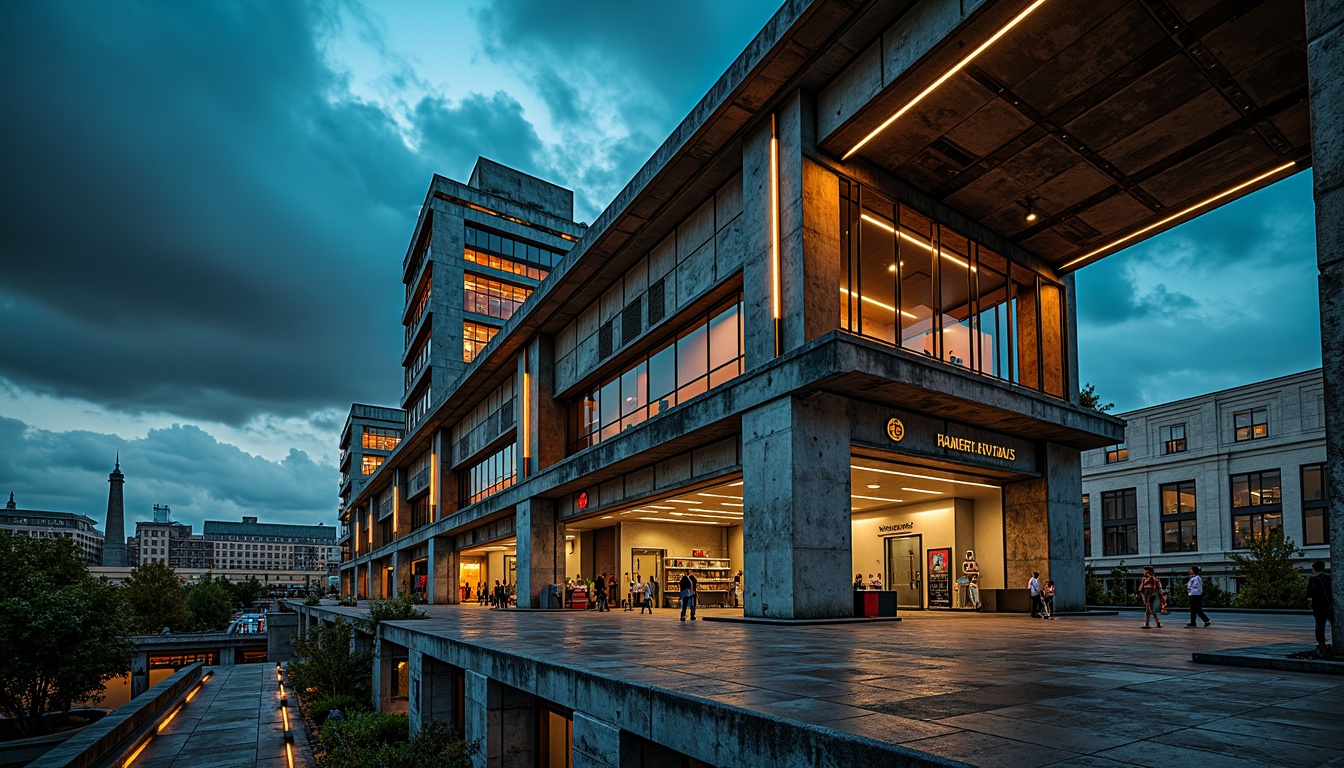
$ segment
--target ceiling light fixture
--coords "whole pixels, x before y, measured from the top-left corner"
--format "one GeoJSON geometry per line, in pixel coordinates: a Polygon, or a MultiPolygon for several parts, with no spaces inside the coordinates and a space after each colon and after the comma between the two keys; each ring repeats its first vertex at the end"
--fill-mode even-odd
{"type": "Polygon", "coordinates": [[[843,156],[841,160],[847,160],[865,145],[958,72],[1039,7],[1046,0],[1036,0],[1034,2],[983,43],[922,91],[913,99],[866,136],[843,156]]]}
{"type": "Polygon", "coordinates": [[[740,499],[741,496],[719,494],[704,492],[700,492],[696,494],[700,496],[717,498],[734,499],[740,499]]]}
{"type": "Polygon", "coordinates": [[[641,517],[640,520],[645,520],[659,522],[666,522],[692,524],[713,525],[718,525],[721,523],[715,522],[698,520],[676,519],[671,519],[648,517],[641,517]]]}
{"type": "Polygon", "coordinates": [[[858,499],[878,501],[894,503],[903,503],[904,499],[899,499],[867,496],[854,494],[850,494],[852,499],[858,499]]]}
{"type": "Polygon", "coordinates": [[[1279,166],[1186,208],[1178,212],[1083,255],[1063,265],[1060,269],[1065,270],[1096,255],[1104,252],[1116,246],[1129,241],[1221,199],[1297,165],[1295,160],[1279,166]]]}
{"type": "Polygon", "coordinates": [[[851,469],[913,478],[937,481],[955,484],[997,489],[1001,487],[997,485],[931,476],[906,472],[855,465],[851,465],[851,469]]]}
{"type": "Polygon", "coordinates": [[[1024,217],[1026,222],[1030,223],[1034,222],[1039,218],[1034,207],[1034,202],[1031,197],[1027,197],[1025,205],[1026,207],[1026,212],[1024,217]]]}
{"type": "Polygon", "coordinates": [[[881,487],[880,484],[868,484],[867,487],[869,489],[878,489],[881,487]]]}
{"type": "Polygon", "coordinates": [[[915,488],[906,487],[902,487],[901,490],[905,491],[928,494],[935,495],[943,495],[942,491],[927,490],[915,488]]]}
{"type": "MultiPolygon", "coordinates": [[[[863,295],[853,293],[844,288],[840,288],[840,292],[847,296],[853,296],[858,295],[862,301],[866,302],[894,313],[896,311],[895,307],[863,295]]],[[[901,309],[900,314],[908,319],[913,320],[918,319],[917,316],[901,309]]]]}
{"type": "MultiPolygon", "coordinates": [[[[862,213],[860,219],[867,221],[892,234],[897,234],[895,229],[889,224],[866,213],[862,213]]],[[[900,232],[899,237],[904,240],[920,247],[930,253],[934,253],[934,248],[929,244],[904,232],[900,232]]],[[[969,267],[975,272],[975,267],[970,267],[968,262],[940,249],[939,255],[963,268],[969,267]]],[[[888,265],[888,272],[896,272],[896,264],[888,265]]]]}

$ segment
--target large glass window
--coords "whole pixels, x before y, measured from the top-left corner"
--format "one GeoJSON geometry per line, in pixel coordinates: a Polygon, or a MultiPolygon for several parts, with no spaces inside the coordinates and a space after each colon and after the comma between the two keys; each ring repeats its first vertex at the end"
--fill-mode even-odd
{"type": "Polygon", "coordinates": [[[463,321],[463,354],[465,362],[470,363],[490,342],[498,331],[498,327],[470,321],[463,321]]]}
{"type": "Polygon", "coordinates": [[[1194,480],[1160,485],[1163,537],[1162,552],[1197,551],[1196,486],[1194,480]]]}
{"type": "Polygon", "coordinates": [[[1236,441],[1244,441],[1268,437],[1268,427],[1267,408],[1258,408],[1234,413],[1234,435],[1236,441]]]}
{"type": "Polygon", "coordinates": [[[467,272],[464,276],[464,310],[504,320],[509,319],[531,294],[531,289],[483,277],[467,272]]]}
{"type": "Polygon", "coordinates": [[[516,474],[516,452],[515,445],[510,443],[499,451],[471,466],[463,472],[466,482],[462,484],[461,502],[464,506],[481,500],[513,485],[516,474]]]}
{"type": "Polygon", "coordinates": [[[467,261],[485,265],[503,271],[526,276],[535,280],[542,280],[563,258],[564,254],[541,245],[512,237],[468,223],[465,230],[464,256],[467,261]]]}
{"type": "Polygon", "coordinates": [[[401,440],[401,435],[397,430],[367,426],[363,428],[362,442],[363,448],[384,451],[393,451],[401,440]]]}
{"type": "Polygon", "coordinates": [[[1281,475],[1279,469],[1230,475],[1232,505],[1233,548],[1247,548],[1252,538],[1266,535],[1269,531],[1282,527],[1281,475]]]}
{"type": "Polygon", "coordinates": [[[1160,427],[1160,440],[1165,455],[1187,451],[1186,427],[1185,423],[1160,427]]]}
{"type": "Polygon", "coordinates": [[[1330,513],[1330,497],[1325,463],[1305,465],[1301,466],[1301,478],[1303,517],[1303,544],[1308,545],[1325,545],[1330,543],[1329,517],[1330,513]]]}
{"type": "Polygon", "coordinates": [[[1068,389],[1065,374],[1065,296],[1062,286],[908,207],[846,180],[841,181],[841,244],[844,260],[840,284],[840,325],[844,329],[963,368],[1010,381],[1062,398],[1068,389]]]}
{"type": "Polygon", "coordinates": [[[1105,463],[1109,464],[1121,462],[1128,460],[1128,449],[1125,443],[1109,446],[1105,452],[1105,463]]]}
{"type": "Polygon", "coordinates": [[[1137,498],[1136,487],[1102,492],[1103,552],[1105,556],[1122,555],[1138,554],[1137,521],[1137,498]]]}
{"type": "Polygon", "coordinates": [[[619,375],[592,389],[569,404],[569,451],[576,452],[615,435],[691,398],[738,376],[742,369],[742,309],[740,296],[730,303],[721,305],[655,346],[650,354],[639,359],[619,375]]]}
{"type": "Polygon", "coordinates": [[[1091,542],[1090,517],[1090,494],[1083,494],[1082,499],[1083,529],[1084,557],[1091,557],[1092,553],[1091,542]]]}
{"type": "Polygon", "coordinates": [[[361,474],[366,475],[371,475],[385,462],[385,457],[374,455],[366,455],[361,457],[361,474]]]}

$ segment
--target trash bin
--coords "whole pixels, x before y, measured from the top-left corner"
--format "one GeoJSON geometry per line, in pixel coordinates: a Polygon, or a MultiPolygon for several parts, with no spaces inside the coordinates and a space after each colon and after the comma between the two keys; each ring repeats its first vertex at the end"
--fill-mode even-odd
{"type": "Polygon", "coordinates": [[[547,591],[547,598],[545,602],[545,607],[555,609],[563,608],[563,585],[559,584],[549,584],[547,591]]]}

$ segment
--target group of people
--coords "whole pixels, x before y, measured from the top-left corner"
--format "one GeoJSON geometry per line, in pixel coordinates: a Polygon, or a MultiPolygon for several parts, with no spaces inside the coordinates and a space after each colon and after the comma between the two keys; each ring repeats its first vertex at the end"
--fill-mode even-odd
{"type": "Polygon", "coordinates": [[[855,575],[853,589],[857,591],[869,589],[876,590],[883,590],[883,585],[881,575],[870,574],[866,583],[861,572],[855,575]]]}
{"type": "MultiPolygon", "coordinates": [[[[620,597],[618,580],[616,574],[603,572],[593,583],[593,594],[588,606],[588,610],[611,611],[611,604],[620,604],[624,612],[633,612],[638,604],[640,613],[653,613],[653,600],[657,590],[657,580],[651,576],[646,581],[638,574],[626,574],[627,586],[627,595],[624,600],[620,597]]],[[[585,579],[580,575],[576,575],[574,583],[583,584],[585,579]]]]}
{"type": "MultiPolygon", "coordinates": [[[[508,607],[514,600],[513,585],[504,584],[499,580],[495,580],[492,589],[486,582],[478,582],[476,586],[476,598],[478,605],[488,605],[494,608],[508,607]]],[[[471,597],[470,587],[467,587],[467,600],[471,597]]]]}
{"type": "Polygon", "coordinates": [[[1031,604],[1031,617],[1051,620],[1057,618],[1054,611],[1055,585],[1054,580],[1047,580],[1043,586],[1040,582],[1039,572],[1034,572],[1028,584],[1028,588],[1031,604]]]}

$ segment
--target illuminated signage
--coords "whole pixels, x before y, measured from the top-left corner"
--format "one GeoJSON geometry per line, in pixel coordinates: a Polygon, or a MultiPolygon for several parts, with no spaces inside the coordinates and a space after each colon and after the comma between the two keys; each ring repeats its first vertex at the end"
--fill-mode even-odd
{"type": "Polygon", "coordinates": [[[586,509],[589,503],[588,494],[585,492],[581,492],[578,497],[578,505],[579,509],[586,509]]]}
{"type": "Polygon", "coordinates": [[[897,418],[891,418],[887,424],[887,433],[891,440],[895,442],[899,442],[905,437],[905,427],[901,420],[897,418]]]}
{"type": "Polygon", "coordinates": [[[890,533],[913,530],[914,522],[905,522],[896,524],[880,525],[878,528],[879,534],[890,533]]]}
{"type": "Polygon", "coordinates": [[[1015,449],[980,441],[946,435],[939,432],[936,436],[938,447],[956,451],[1012,461],[1016,459],[1015,449]]]}

